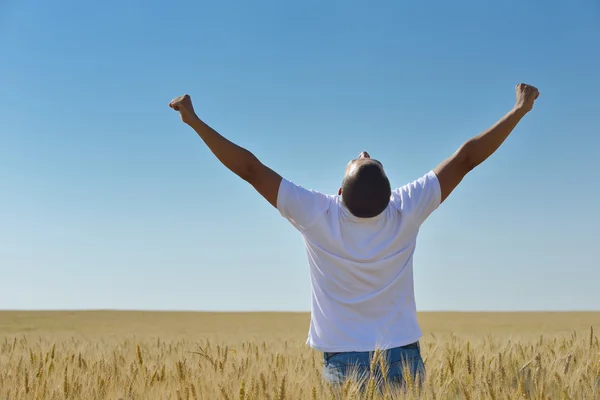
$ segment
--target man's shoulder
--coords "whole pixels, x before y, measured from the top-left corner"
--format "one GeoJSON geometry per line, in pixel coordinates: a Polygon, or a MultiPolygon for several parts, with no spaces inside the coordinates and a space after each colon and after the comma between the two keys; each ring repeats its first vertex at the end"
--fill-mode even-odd
{"type": "Polygon", "coordinates": [[[441,204],[441,191],[438,178],[434,171],[429,171],[424,175],[415,180],[404,185],[392,191],[391,200],[395,208],[404,213],[412,216],[419,225],[441,204]]]}
{"type": "Polygon", "coordinates": [[[323,193],[313,189],[308,189],[289,180],[282,178],[278,194],[277,207],[283,217],[287,218],[301,231],[308,229],[313,224],[325,213],[329,210],[331,204],[335,202],[335,196],[323,193]]]}
{"type": "Polygon", "coordinates": [[[316,195],[329,197],[331,198],[336,197],[336,195],[328,194],[322,191],[306,186],[295,183],[295,181],[282,177],[280,185],[281,190],[292,190],[300,191],[309,192],[316,195]]]}
{"type": "Polygon", "coordinates": [[[337,201],[338,195],[330,194],[305,186],[299,185],[288,179],[282,178],[279,190],[279,193],[281,197],[292,201],[305,203],[306,202],[312,202],[319,203],[321,207],[337,201]]]}
{"type": "Polygon", "coordinates": [[[424,175],[397,188],[392,191],[392,201],[397,200],[420,197],[419,196],[422,192],[430,190],[434,190],[439,187],[439,181],[437,176],[434,171],[429,171],[424,175]]]}

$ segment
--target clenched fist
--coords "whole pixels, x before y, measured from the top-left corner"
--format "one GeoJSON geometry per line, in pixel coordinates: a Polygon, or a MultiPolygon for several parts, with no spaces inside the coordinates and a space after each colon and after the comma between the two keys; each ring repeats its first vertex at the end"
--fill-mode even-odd
{"type": "Polygon", "coordinates": [[[516,108],[521,110],[525,112],[529,112],[533,107],[535,100],[539,97],[539,93],[538,89],[533,86],[521,83],[516,86],[516,108]]]}
{"type": "Polygon", "coordinates": [[[197,118],[193,106],[190,95],[185,94],[185,95],[177,97],[169,103],[169,107],[179,112],[181,116],[182,121],[188,124],[197,118]]]}

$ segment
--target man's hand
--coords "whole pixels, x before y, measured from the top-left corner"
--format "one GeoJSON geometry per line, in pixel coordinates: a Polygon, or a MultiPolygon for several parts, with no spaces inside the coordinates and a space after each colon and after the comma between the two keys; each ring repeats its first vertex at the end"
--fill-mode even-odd
{"type": "Polygon", "coordinates": [[[516,102],[515,109],[519,110],[525,113],[529,112],[533,108],[535,100],[539,97],[539,93],[538,89],[533,86],[522,83],[516,85],[516,102]]]}
{"type": "Polygon", "coordinates": [[[191,97],[187,94],[177,97],[169,103],[169,107],[179,112],[181,116],[182,121],[188,125],[198,119],[195,113],[191,99],[191,97]]]}

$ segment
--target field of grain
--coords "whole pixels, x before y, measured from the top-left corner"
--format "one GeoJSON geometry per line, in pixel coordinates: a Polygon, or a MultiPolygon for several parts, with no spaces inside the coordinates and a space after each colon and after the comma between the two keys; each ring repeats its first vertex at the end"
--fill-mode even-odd
{"type": "Polygon", "coordinates": [[[321,381],[321,356],[304,345],[310,316],[299,313],[180,313],[95,311],[91,312],[0,312],[0,399],[319,399],[344,398],[510,399],[519,398],[544,399],[600,399],[600,346],[594,329],[600,330],[600,313],[421,313],[419,317],[424,333],[422,348],[428,374],[422,388],[408,381],[404,393],[385,390],[382,394],[368,389],[359,393],[354,383],[335,391],[321,381]]]}

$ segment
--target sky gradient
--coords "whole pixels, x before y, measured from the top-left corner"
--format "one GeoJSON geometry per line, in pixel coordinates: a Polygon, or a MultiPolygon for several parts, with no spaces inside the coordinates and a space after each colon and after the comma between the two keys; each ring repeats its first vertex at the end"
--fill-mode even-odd
{"type": "Polygon", "coordinates": [[[600,4],[594,0],[518,2],[445,1],[413,2],[303,1],[141,2],[21,1],[0,2],[0,309],[309,310],[310,298],[308,267],[301,236],[251,187],[227,170],[167,105],[172,98],[189,92],[200,117],[228,138],[245,147],[286,178],[304,186],[329,193],[337,192],[347,162],[364,150],[383,162],[394,187],[426,174],[466,140],[492,125],[514,105],[514,86],[521,81],[538,86],[541,95],[535,107],[496,154],[469,175],[422,227],[415,257],[415,286],[418,310],[600,310],[600,265],[597,252],[599,239],[600,153],[600,4]]]}

